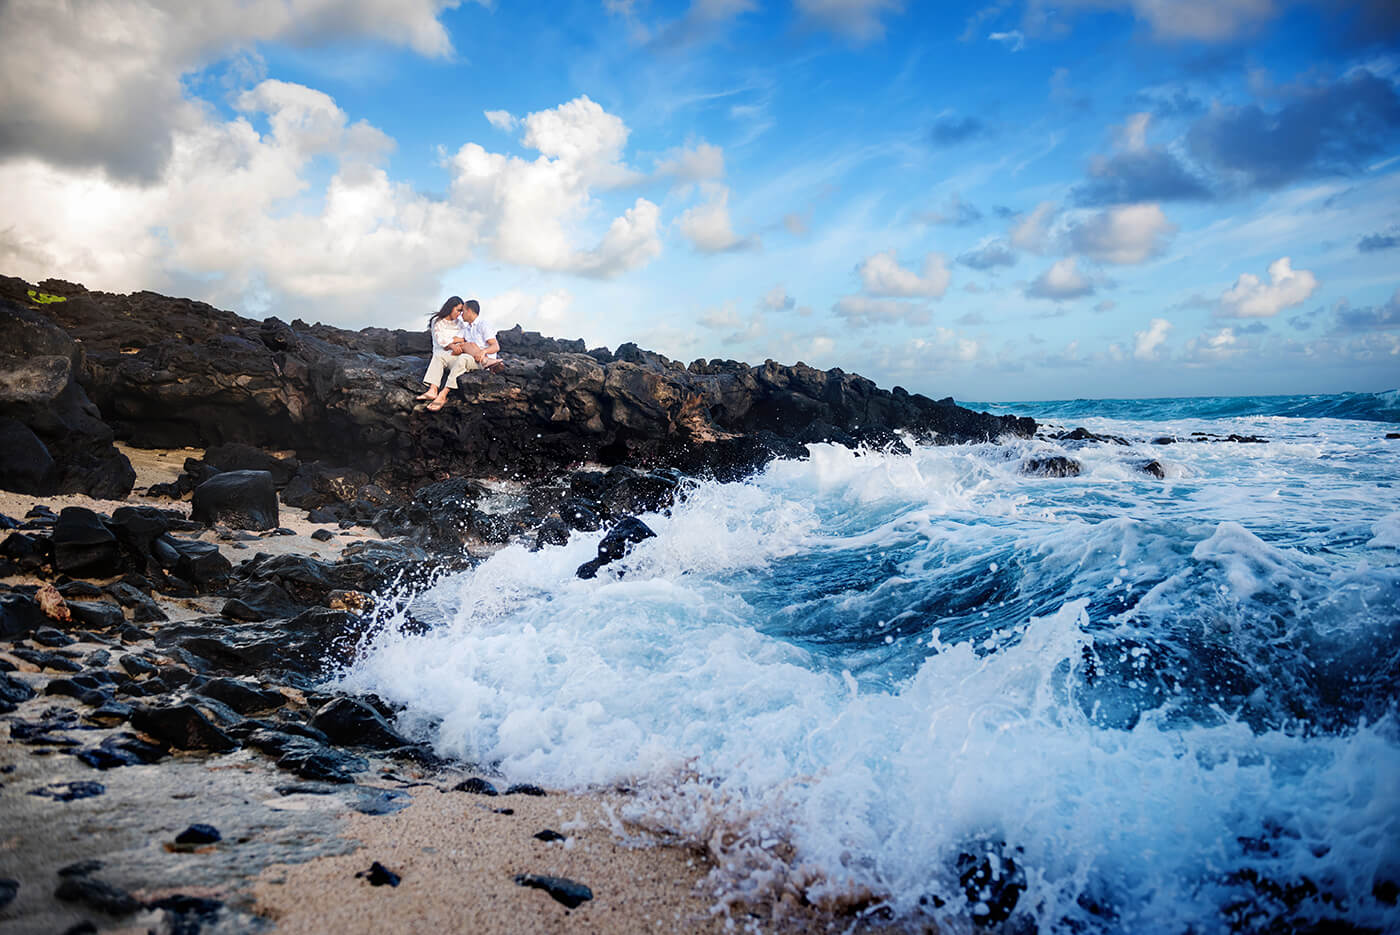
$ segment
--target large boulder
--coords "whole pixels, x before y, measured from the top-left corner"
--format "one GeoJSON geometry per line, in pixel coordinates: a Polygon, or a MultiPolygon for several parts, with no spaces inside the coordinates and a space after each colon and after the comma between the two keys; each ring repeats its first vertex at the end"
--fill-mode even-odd
{"type": "Polygon", "coordinates": [[[264,470],[235,470],[217,474],[198,486],[193,492],[191,514],[193,520],[210,525],[221,523],[235,529],[266,530],[276,528],[279,524],[278,500],[272,473],[264,470]]]}
{"type": "Polygon", "coordinates": [[[86,508],[73,506],[62,509],[53,530],[53,565],[58,572],[77,577],[108,577],[120,572],[122,564],[121,549],[117,539],[98,514],[86,508]]]}
{"type": "Polygon", "coordinates": [[[114,434],[77,381],[85,358],[81,346],[45,315],[13,300],[15,280],[4,279],[0,306],[0,483],[7,489],[30,494],[82,493],[102,499],[118,499],[129,493],[136,476],[127,458],[113,447],[114,434]]]}

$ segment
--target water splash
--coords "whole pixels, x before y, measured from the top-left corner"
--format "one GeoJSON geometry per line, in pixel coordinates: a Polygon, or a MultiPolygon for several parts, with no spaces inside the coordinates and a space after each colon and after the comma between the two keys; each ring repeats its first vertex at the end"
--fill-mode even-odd
{"type": "MultiPolygon", "coordinates": [[[[596,546],[597,534],[534,553],[510,546],[469,572],[446,578],[406,604],[427,631],[387,626],[344,681],[407,706],[406,724],[447,754],[494,764],[508,777],[573,787],[626,781],[639,791],[626,818],[711,849],[722,903],[793,895],[838,906],[881,904],[900,916],[928,918],[955,929],[991,920],[1014,893],[1013,919],[1032,919],[1045,931],[1245,931],[1334,920],[1381,929],[1394,924],[1400,836],[1400,557],[1394,543],[1400,496],[1390,484],[1400,458],[1362,424],[1315,420],[1276,427],[1268,444],[1184,444],[1153,452],[1170,467],[1162,481],[1136,468],[1146,449],[1107,443],[1060,447],[1044,440],[917,450],[907,457],[814,445],[811,459],[778,463],[747,483],[697,485],[670,514],[644,517],[659,534],[591,582],[572,576],[596,546]],[[1048,451],[1079,459],[1082,476],[1051,480],[1020,474],[1025,459],[1048,451]]],[[[1105,422],[1100,430],[1140,439],[1197,424],[1105,422]]],[[[1212,423],[1215,434],[1249,433],[1246,420],[1212,423]]]]}

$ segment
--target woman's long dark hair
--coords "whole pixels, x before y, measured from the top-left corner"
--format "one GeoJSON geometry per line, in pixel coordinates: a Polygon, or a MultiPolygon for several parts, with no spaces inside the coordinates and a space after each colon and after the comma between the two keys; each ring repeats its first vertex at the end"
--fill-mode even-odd
{"type": "Polygon", "coordinates": [[[445,318],[459,305],[463,305],[463,300],[458,296],[455,295],[448,298],[438,312],[430,316],[428,323],[429,329],[438,321],[445,318]]]}

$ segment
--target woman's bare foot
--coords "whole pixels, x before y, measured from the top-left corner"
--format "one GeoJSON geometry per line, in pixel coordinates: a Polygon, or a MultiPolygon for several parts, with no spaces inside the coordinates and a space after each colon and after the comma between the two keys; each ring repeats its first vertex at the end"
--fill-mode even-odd
{"type": "Polygon", "coordinates": [[[448,393],[445,391],[440,394],[427,406],[427,410],[436,412],[442,409],[445,404],[448,393]]]}
{"type": "Polygon", "coordinates": [[[430,389],[414,398],[418,401],[430,401],[436,398],[438,394],[438,391],[436,387],[431,387],[430,389]]]}

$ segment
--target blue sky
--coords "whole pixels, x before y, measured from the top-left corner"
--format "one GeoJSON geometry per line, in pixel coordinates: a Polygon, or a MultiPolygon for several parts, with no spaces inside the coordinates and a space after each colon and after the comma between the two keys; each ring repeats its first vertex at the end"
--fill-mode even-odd
{"type": "Polygon", "coordinates": [[[961,5],[891,0],[581,0],[577,3],[447,2],[443,0],[251,0],[227,2],[13,0],[0,9],[0,30],[27,53],[0,63],[0,190],[11,210],[0,232],[0,271],[33,279],[55,276],[118,292],[145,288],[203,299],[247,315],[414,328],[451,292],[480,298],[488,320],[614,347],[629,340],[685,362],[702,356],[838,367],[933,396],[994,399],[1376,391],[1400,386],[1400,18],[1394,3],[1263,0],[1001,0],[961,5]]]}

